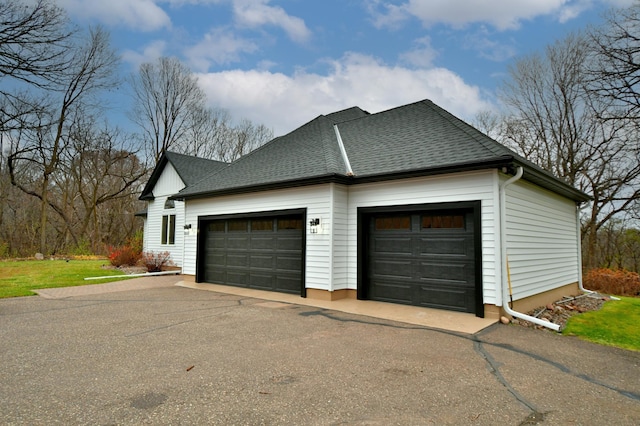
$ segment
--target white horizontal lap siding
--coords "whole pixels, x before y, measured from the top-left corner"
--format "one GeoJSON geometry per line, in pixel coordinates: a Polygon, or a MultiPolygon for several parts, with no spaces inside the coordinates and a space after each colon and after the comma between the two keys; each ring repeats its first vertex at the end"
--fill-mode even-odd
{"type": "MultiPolygon", "coordinates": [[[[186,211],[186,223],[196,227],[198,222],[198,217],[221,215],[250,213],[307,208],[307,218],[317,218],[321,220],[322,228],[321,232],[316,234],[309,234],[309,224],[305,222],[306,242],[306,259],[305,280],[307,288],[329,289],[330,275],[330,243],[331,239],[330,212],[330,184],[299,188],[287,189],[217,197],[213,198],[188,200],[186,211]]],[[[193,235],[185,238],[185,252],[184,273],[196,275],[197,237],[193,235]]]]}
{"type": "Polygon", "coordinates": [[[174,209],[164,209],[165,203],[168,197],[177,193],[185,186],[178,174],[170,163],[167,163],[153,189],[155,200],[149,201],[147,211],[147,226],[145,230],[144,241],[145,250],[158,253],[167,251],[170,253],[172,262],[177,266],[182,266],[182,261],[184,230],[184,203],[176,201],[174,209]],[[171,245],[165,245],[161,244],[162,229],[162,215],[176,215],[176,233],[175,244],[171,245]]]}
{"type": "Polygon", "coordinates": [[[578,282],[578,263],[575,203],[563,197],[524,181],[520,181],[507,187],[506,198],[506,225],[508,261],[514,300],[516,300],[569,284],[578,282]]]}
{"type": "Polygon", "coordinates": [[[182,259],[184,231],[183,227],[184,223],[184,203],[177,201],[175,203],[175,208],[171,209],[163,209],[167,196],[156,197],[156,199],[148,203],[147,225],[144,238],[145,251],[159,253],[166,251],[170,253],[172,262],[176,266],[182,266],[182,259]],[[176,215],[175,244],[171,245],[165,244],[161,244],[162,228],[162,215],[176,215]]]}
{"type": "Polygon", "coordinates": [[[333,218],[332,222],[333,252],[333,268],[332,272],[333,290],[348,289],[348,187],[341,185],[333,185],[333,218]]]}
{"type": "Polygon", "coordinates": [[[462,173],[358,185],[349,187],[348,253],[348,286],[353,289],[357,289],[357,211],[359,207],[397,206],[415,204],[463,202],[461,201],[481,201],[481,231],[482,259],[483,303],[496,304],[498,295],[496,284],[499,280],[499,273],[496,269],[499,264],[495,254],[500,250],[496,247],[497,215],[498,206],[497,197],[497,172],[493,170],[462,173]]]}

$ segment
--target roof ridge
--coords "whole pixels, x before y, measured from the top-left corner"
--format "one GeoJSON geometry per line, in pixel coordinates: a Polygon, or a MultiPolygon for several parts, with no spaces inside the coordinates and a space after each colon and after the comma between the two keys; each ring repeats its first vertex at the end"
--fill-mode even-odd
{"type": "Polygon", "coordinates": [[[507,147],[497,142],[474,127],[435,104],[430,100],[426,99],[418,102],[430,108],[443,118],[471,137],[477,142],[494,154],[499,155],[504,155],[506,150],[510,154],[517,154],[507,147]]]}

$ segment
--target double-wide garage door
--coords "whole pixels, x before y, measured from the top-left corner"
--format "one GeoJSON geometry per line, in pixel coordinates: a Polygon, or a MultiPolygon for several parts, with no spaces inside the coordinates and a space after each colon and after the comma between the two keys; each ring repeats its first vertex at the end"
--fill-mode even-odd
{"type": "Polygon", "coordinates": [[[302,215],[287,215],[256,217],[240,217],[203,221],[200,226],[200,232],[206,233],[200,240],[204,250],[200,252],[204,260],[200,264],[202,270],[199,275],[201,281],[249,288],[299,294],[303,291],[303,275],[304,223],[302,215]]]}
{"type": "Polygon", "coordinates": [[[443,210],[374,213],[365,216],[367,231],[365,254],[366,273],[364,281],[364,294],[367,299],[475,313],[477,309],[476,255],[474,233],[474,214],[472,209],[449,209],[443,210]]]}

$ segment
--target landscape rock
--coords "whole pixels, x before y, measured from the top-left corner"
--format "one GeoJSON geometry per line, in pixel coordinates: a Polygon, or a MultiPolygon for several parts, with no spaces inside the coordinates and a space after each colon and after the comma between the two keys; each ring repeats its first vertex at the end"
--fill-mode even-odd
{"type": "MultiPolygon", "coordinates": [[[[597,294],[585,294],[574,297],[566,297],[548,305],[539,307],[527,313],[528,315],[532,316],[544,309],[544,313],[541,315],[541,319],[560,325],[560,331],[565,327],[566,323],[570,317],[586,312],[597,310],[601,308],[605,301],[609,300],[609,297],[597,294]]],[[[525,320],[514,321],[514,323],[527,327],[548,330],[547,328],[541,327],[525,320]]]]}
{"type": "Polygon", "coordinates": [[[35,259],[38,260],[44,260],[44,255],[41,253],[36,253],[35,255],[35,259]]]}

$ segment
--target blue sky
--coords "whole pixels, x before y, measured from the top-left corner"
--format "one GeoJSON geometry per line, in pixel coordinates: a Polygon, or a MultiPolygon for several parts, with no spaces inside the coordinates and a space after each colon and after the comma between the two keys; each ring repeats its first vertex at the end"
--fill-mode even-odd
{"type": "MultiPolygon", "coordinates": [[[[176,56],[195,72],[211,106],[228,109],[236,120],[246,118],[271,128],[276,135],[284,134],[319,115],[358,105],[371,113],[427,98],[464,119],[471,120],[478,111],[498,108],[495,91],[509,66],[517,57],[538,51],[571,31],[600,21],[600,14],[608,8],[629,6],[632,0],[246,0],[59,0],[58,4],[67,10],[72,20],[81,25],[101,24],[111,32],[113,44],[123,59],[122,74],[132,73],[139,64],[164,56],[176,56]]],[[[111,103],[113,119],[126,128],[126,111],[131,107],[124,87],[111,103]]]]}

